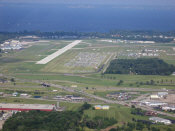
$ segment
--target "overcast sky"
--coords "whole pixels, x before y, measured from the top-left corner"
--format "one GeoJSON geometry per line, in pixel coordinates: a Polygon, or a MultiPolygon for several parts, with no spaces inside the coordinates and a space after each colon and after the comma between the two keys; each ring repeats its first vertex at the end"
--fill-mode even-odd
{"type": "Polygon", "coordinates": [[[0,0],[0,2],[17,3],[57,3],[74,4],[107,4],[124,5],[134,5],[151,6],[175,6],[175,0],[0,0]]]}

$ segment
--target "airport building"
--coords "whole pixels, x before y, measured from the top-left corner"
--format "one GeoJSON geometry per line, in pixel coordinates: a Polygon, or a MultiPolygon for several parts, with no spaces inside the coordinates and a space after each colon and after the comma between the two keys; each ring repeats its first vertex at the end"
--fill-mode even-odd
{"type": "Polygon", "coordinates": [[[4,103],[0,103],[0,110],[4,110],[15,111],[27,111],[34,110],[47,111],[51,111],[56,110],[56,106],[53,104],[54,105],[44,104],[14,104],[4,103]]]}

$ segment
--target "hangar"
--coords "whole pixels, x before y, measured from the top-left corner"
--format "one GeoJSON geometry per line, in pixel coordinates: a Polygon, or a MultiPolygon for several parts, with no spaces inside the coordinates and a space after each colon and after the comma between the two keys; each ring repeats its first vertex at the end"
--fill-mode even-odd
{"type": "Polygon", "coordinates": [[[56,110],[56,108],[55,104],[51,105],[47,104],[14,104],[4,103],[0,103],[0,110],[8,110],[23,111],[37,110],[44,111],[51,111],[56,110]]]}

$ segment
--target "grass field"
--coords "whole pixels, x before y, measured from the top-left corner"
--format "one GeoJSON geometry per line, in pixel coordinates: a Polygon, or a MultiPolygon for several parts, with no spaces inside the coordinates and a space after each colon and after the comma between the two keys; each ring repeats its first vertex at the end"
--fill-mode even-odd
{"type": "MultiPolygon", "coordinates": [[[[66,63],[73,59],[78,53],[83,52],[93,52],[108,53],[108,52],[117,54],[118,59],[119,58],[135,58],[133,57],[128,56],[128,53],[135,53],[141,51],[145,49],[153,50],[154,49],[160,50],[159,52],[159,56],[157,57],[161,58],[167,62],[175,65],[175,57],[172,55],[175,51],[171,48],[175,46],[172,44],[165,44],[167,43],[162,44],[160,43],[152,44],[146,45],[148,44],[120,43],[114,43],[103,41],[99,39],[93,39],[91,40],[83,40],[80,44],[76,46],[72,49],[64,53],[64,54],[45,65],[36,65],[35,63],[48,55],[65,46],[72,42],[72,40],[65,41],[61,40],[49,40],[45,42],[36,42],[31,44],[30,47],[24,49],[19,51],[15,52],[14,51],[8,54],[4,54],[4,56],[0,59],[0,63],[1,67],[0,70],[6,73],[17,72],[34,72],[32,73],[41,72],[46,72],[67,73],[80,73],[87,70],[88,71],[93,72],[97,70],[91,68],[73,67],[69,66],[71,67],[64,66],[65,64],[66,63]]],[[[102,65],[105,61],[101,63],[102,65]]]]}
{"type": "MultiPolygon", "coordinates": [[[[140,88],[144,87],[149,88],[162,88],[173,89],[175,85],[175,77],[173,76],[154,76],[134,75],[105,75],[105,78],[101,78],[101,76],[100,74],[96,74],[83,76],[77,76],[59,75],[61,74],[55,75],[46,75],[48,74],[42,75],[23,74],[19,74],[15,77],[28,79],[33,80],[31,79],[41,80],[56,80],[72,82],[79,84],[83,87],[83,86],[86,87],[86,86],[91,87],[128,87],[137,87],[136,81],[137,82],[144,82],[144,83],[148,81],[154,80],[155,82],[164,80],[163,81],[166,83],[159,83],[155,85],[139,85],[140,88]],[[117,85],[117,83],[120,81],[118,80],[122,80],[125,82],[121,85],[117,85]],[[172,79],[173,83],[170,82],[172,79]],[[112,78],[115,77],[115,79],[112,78]],[[131,83],[132,85],[132,86],[130,85],[131,83]]],[[[69,84],[72,85],[72,84],[73,83],[69,84]]]]}
{"type": "MultiPolygon", "coordinates": [[[[12,51],[3,55],[0,59],[0,72],[10,77],[15,77],[21,79],[36,80],[40,80],[57,84],[70,87],[73,85],[77,85],[77,89],[81,89],[86,91],[89,93],[109,91],[112,91],[119,87],[120,88],[134,87],[143,88],[157,88],[161,89],[163,88],[170,89],[174,89],[175,85],[175,76],[159,76],[129,75],[125,75],[109,74],[101,75],[103,69],[99,72],[96,71],[99,70],[92,67],[83,67],[79,66],[75,67],[71,66],[65,66],[65,64],[69,62],[77,56],[81,52],[87,52],[91,53],[95,52],[107,54],[108,53],[116,54],[118,58],[123,58],[128,59],[133,58],[137,58],[137,56],[130,56],[130,54],[141,52],[144,52],[145,49],[150,50],[159,54],[158,57],[171,64],[175,64],[175,58],[173,55],[175,52],[173,49],[175,43],[161,43],[147,44],[127,43],[113,42],[101,41],[101,39],[91,39],[87,40],[82,40],[81,43],[45,65],[39,65],[34,63],[51,54],[57,50],[71,43],[74,40],[48,40],[44,42],[37,42],[33,43],[27,48],[17,51],[12,51]],[[153,80],[155,84],[151,85],[142,84],[150,81],[153,80]],[[120,85],[116,85],[121,80],[124,82],[120,85]],[[85,88],[88,87],[88,89],[85,88]]],[[[45,89],[38,88],[38,86],[27,89],[20,86],[23,86],[19,83],[20,87],[15,86],[14,90],[24,90],[28,91],[41,90],[45,91],[45,89]]],[[[111,55],[107,55],[106,59],[100,64],[101,67],[104,63],[107,64],[103,67],[106,67],[110,61],[110,58],[108,63],[105,63],[110,56],[111,55]]],[[[31,83],[27,84],[22,84],[25,86],[35,86],[31,83]]],[[[2,87],[0,90],[3,91],[2,87]]]]}
{"type": "MultiPolygon", "coordinates": [[[[7,54],[0,58],[0,72],[6,75],[10,78],[14,77],[16,79],[26,79],[30,81],[34,80],[38,80],[50,83],[52,83],[72,88],[72,85],[77,85],[75,89],[80,90],[103,97],[105,97],[108,92],[112,92],[119,91],[118,88],[122,91],[122,87],[126,90],[125,88],[134,88],[163,89],[174,89],[175,85],[175,76],[162,76],[126,75],[110,74],[100,75],[104,71],[97,72],[98,69],[94,69],[93,67],[81,67],[65,66],[65,64],[69,62],[76,57],[79,53],[83,52],[87,52],[91,53],[95,52],[102,53],[109,53],[116,54],[118,58],[123,58],[125,59],[136,58],[132,56],[127,55],[131,53],[136,53],[145,49],[151,50],[155,49],[159,50],[159,57],[169,63],[175,65],[175,56],[167,54],[175,54],[175,51],[172,49],[175,45],[166,43],[164,44],[159,43],[153,44],[141,44],[113,43],[101,41],[98,39],[93,39],[91,40],[83,40],[81,43],[45,65],[39,65],[34,63],[51,54],[57,50],[71,43],[73,40],[64,41],[62,40],[50,40],[47,42],[40,42],[32,43],[29,47],[19,51],[13,51],[7,54]],[[152,80],[155,81],[153,85],[149,85],[143,84],[152,80]],[[124,82],[118,86],[118,83],[121,79],[124,82]]],[[[35,94],[36,90],[43,93],[39,94],[42,96],[52,98],[57,95],[73,94],[53,87],[47,88],[43,88],[37,84],[31,82],[25,83],[17,80],[15,86],[13,86],[13,83],[5,83],[4,86],[0,85],[0,92],[10,93],[10,94],[16,91],[25,92],[29,94],[33,97],[37,94],[35,94]],[[57,92],[53,92],[52,90],[58,90],[57,92]]],[[[128,114],[125,116],[124,112],[117,113],[118,108],[112,106],[111,110],[107,113],[102,111],[98,114],[96,111],[92,110],[87,113],[91,118],[94,115],[103,114],[108,116],[112,116],[121,117],[121,122],[128,115],[128,119],[131,119],[132,116],[128,114]],[[120,116],[121,113],[123,116],[120,116]]],[[[74,104],[67,103],[63,103],[67,109],[74,110],[80,105],[76,104],[72,107],[70,106],[74,104]]],[[[4,98],[0,100],[3,102],[14,102],[17,98],[4,98]]],[[[103,67],[107,67],[111,59],[110,58],[108,63],[105,63],[110,56],[111,55],[107,55],[106,59],[100,64],[101,67],[103,63],[107,64],[103,67]]],[[[23,100],[23,98],[20,102],[31,102],[34,100],[23,100]]],[[[98,101],[92,100],[92,102],[100,102],[98,101]]],[[[34,102],[40,102],[39,100],[34,102]]],[[[112,59],[115,57],[113,55],[112,59]]]]}

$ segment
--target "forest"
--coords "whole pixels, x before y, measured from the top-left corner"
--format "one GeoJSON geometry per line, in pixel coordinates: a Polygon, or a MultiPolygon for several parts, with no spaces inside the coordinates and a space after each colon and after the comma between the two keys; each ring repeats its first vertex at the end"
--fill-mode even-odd
{"type": "Polygon", "coordinates": [[[114,119],[103,118],[99,117],[91,118],[88,117],[83,115],[84,111],[90,108],[92,108],[90,104],[86,103],[85,103],[76,111],[67,111],[59,112],[55,111],[49,112],[39,111],[19,112],[15,114],[7,120],[3,126],[3,131],[50,131],[69,131],[67,130],[76,131],[80,131],[84,130],[85,127],[87,127],[91,129],[100,129],[105,128],[114,124],[118,122],[114,119]]]}
{"type": "Polygon", "coordinates": [[[139,58],[137,59],[118,59],[112,60],[110,64],[105,72],[107,74],[128,74],[145,75],[171,75],[174,71],[175,73],[175,66],[169,64],[160,59],[156,58],[139,58]]]}

